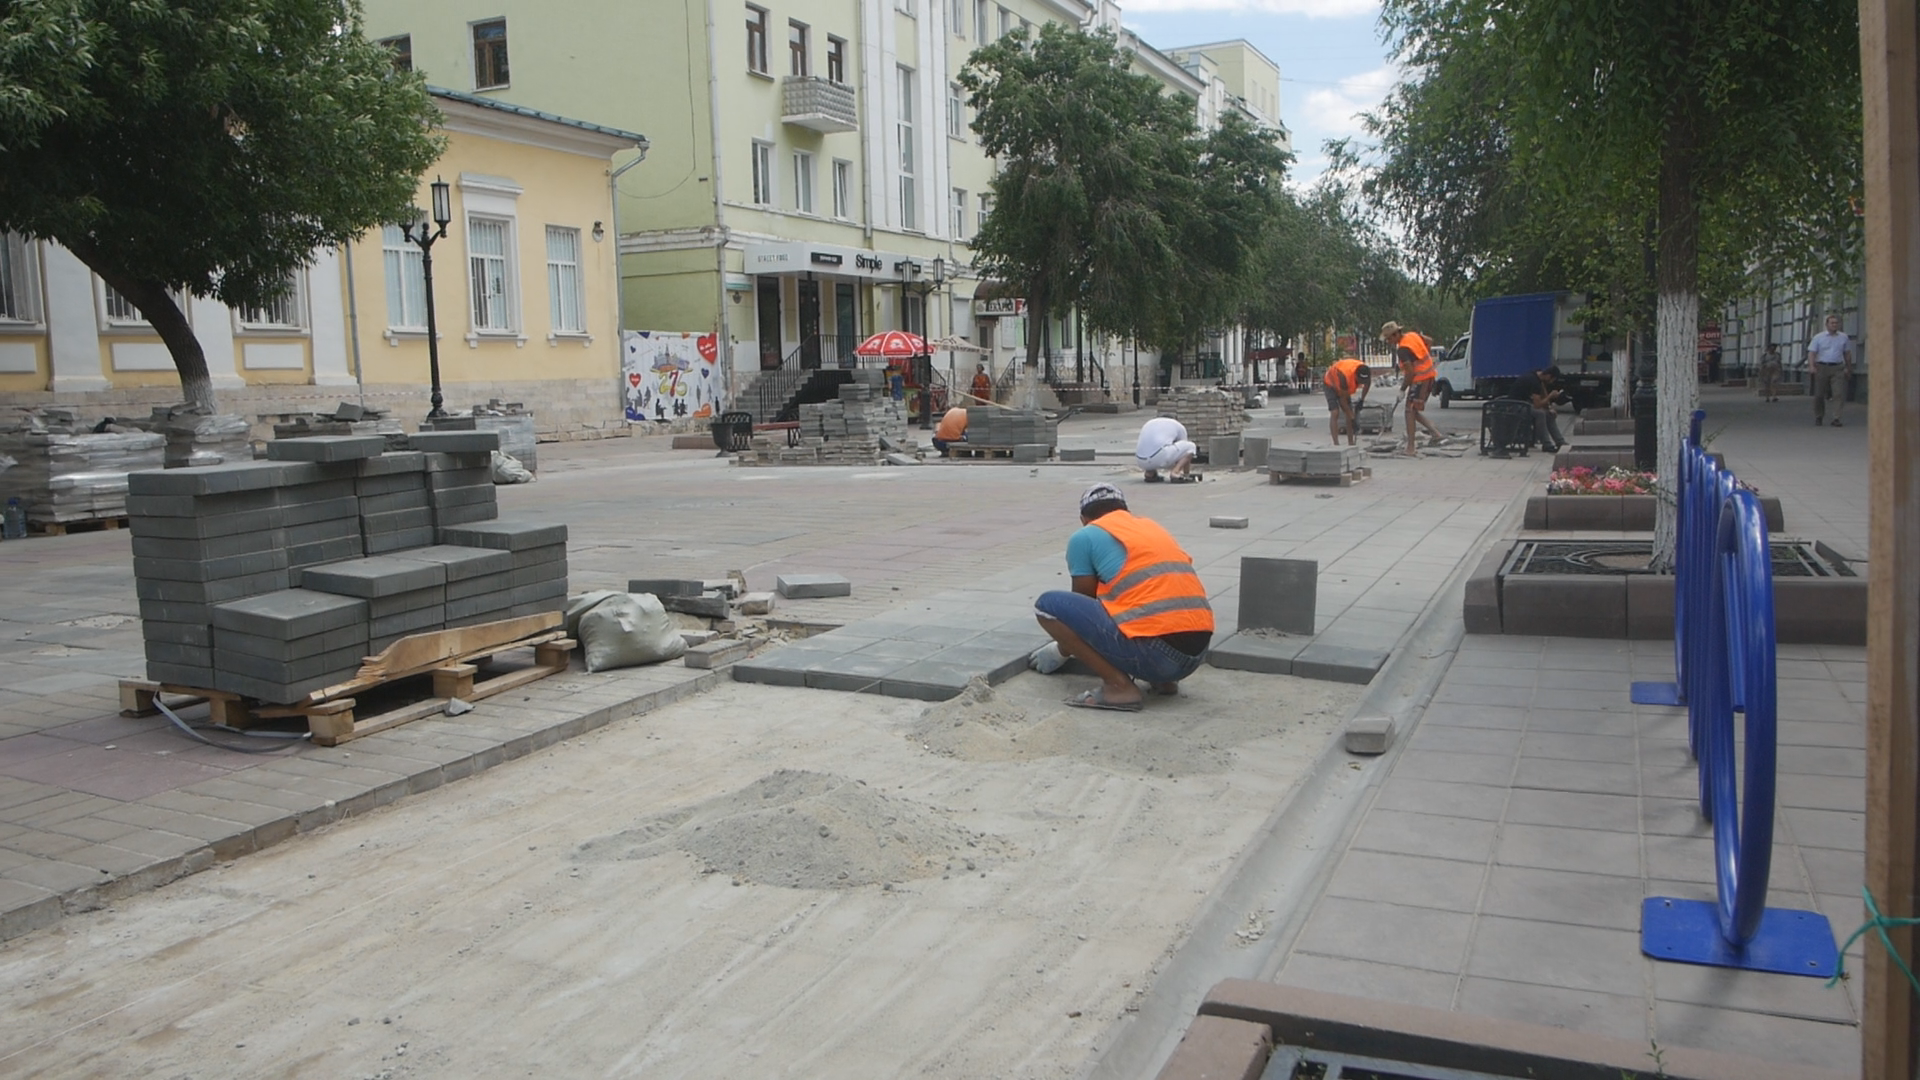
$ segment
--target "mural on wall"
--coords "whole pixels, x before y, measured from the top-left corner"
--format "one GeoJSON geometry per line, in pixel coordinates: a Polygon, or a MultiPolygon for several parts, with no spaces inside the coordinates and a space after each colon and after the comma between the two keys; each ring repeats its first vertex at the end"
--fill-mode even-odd
{"type": "Polygon", "coordinates": [[[725,407],[714,334],[666,332],[626,331],[622,333],[622,372],[626,419],[633,422],[670,422],[681,419],[714,417],[725,407]]]}

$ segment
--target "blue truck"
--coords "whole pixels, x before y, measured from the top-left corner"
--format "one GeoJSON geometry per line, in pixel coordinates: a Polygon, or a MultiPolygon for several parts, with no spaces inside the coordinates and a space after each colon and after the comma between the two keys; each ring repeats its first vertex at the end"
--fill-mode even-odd
{"type": "Polygon", "coordinates": [[[1506,395],[1517,378],[1551,365],[1560,369],[1567,396],[1576,409],[1606,405],[1610,399],[1612,379],[1611,358],[1600,355],[1589,361],[1582,327],[1570,317],[1584,304],[1584,298],[1566,291],[1490,298],[1476,302],[1469,332],[1447,350],[1446,358],[1436,366],[1437,394],[1443,409],[1455,398],[1498,398],[1506,395]]]}

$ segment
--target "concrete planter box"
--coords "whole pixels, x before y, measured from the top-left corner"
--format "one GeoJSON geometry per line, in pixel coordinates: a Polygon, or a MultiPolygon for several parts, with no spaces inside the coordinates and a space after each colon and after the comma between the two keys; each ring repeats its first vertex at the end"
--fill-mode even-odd
{"type": "MultiPolygon", "coordinates": [[[[1500,574],[1511,549],[1503,544],[1488,552],[1466,584],[1462,615],[1467,633],[1672,640],[1674,580],[1670,575],[1636,574],[1500,574]]],[[[1776,577],[1774,583],[1776,641],[1783,644],[1865,645],[1869,578],[1859,577],[1776,577]]],[[[1832,550],[1816,542],[1815,549],[1831,563],[1846,565],[1832,550]]]]}
{"type": "MultiPolygon", "coordinates": [[[[1532,530],[1565,531],[1653,531],[1658,497],[1651,495],[1544,495],[1528,497],[1522,527],[1532,530]]],[[[1761,500],[1770,533],[1778,533],[1784,530],[1784,517],[1778,497],[1762,496],[1761,500]]]]}

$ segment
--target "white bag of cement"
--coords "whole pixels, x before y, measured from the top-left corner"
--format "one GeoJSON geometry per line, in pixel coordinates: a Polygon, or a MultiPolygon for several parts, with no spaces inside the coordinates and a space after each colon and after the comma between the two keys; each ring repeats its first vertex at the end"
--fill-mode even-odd
{"type": "Polygon", "coordinates": [[[570,597],[564,615],[564,628],[568,636],[579,639],[579,624],[581,617],[600,603],[612,597],[626,594],[616,590],[596,590],[570,597]]]}
{"type": "Polygon", "coordinates": [[[535,476],[524,467],[518,459],[509,454],[497,450],[492,452],[492,475],[494,484],[515,484],[532,482],[535,476]]]}
{"type": "Polygon", "coordinates": [[[619,593],[601,601],[578,618],[578,638],[583,644],[587,672],[594,672],[656,663],[681,657],[687,648],[684,639],[658,599],[650,594],[619,593]]]}

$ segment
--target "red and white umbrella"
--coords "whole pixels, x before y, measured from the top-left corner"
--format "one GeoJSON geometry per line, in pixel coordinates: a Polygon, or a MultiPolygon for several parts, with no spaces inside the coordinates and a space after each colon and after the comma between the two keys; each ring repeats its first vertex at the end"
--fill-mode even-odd
{"type": "Polygon", "coordinates": [[[891,359],[911,358],[928,355],[927,343],[921,336],[900,330],[893,330],[872,335],[854,350],[857,356],[891,359]]]}

